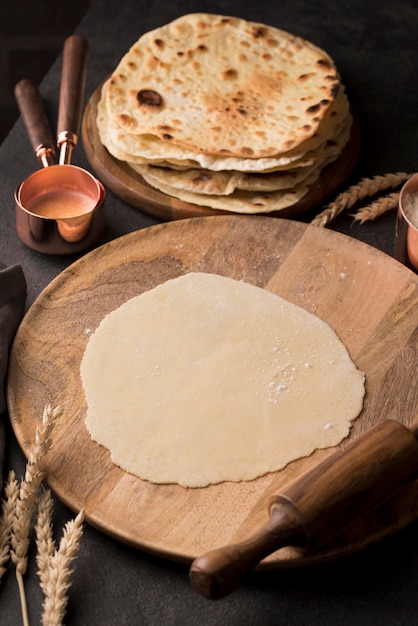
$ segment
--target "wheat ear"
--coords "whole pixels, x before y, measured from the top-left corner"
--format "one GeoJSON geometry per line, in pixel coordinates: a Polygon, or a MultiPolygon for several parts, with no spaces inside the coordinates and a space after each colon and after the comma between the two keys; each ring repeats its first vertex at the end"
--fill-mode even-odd
{"type": "Polygon", "coordinates": [[[404,183],[411,175],[403,172],[399,172],[394,174],[389,174],[362,179],[358,184],[354,185],[347,190],[338,195],[336,199],[327,205],[323,211],[313,218],[311,223],[317,226],[324,227],[345,210],[351,208],[358,202],[383,191],[395,188],[404,183]]]}
{"type": "Polygon", "coordinates": [[[49,578],[49,564],[51,557],[54,553],[55,549],[55,543],[53,539],[53,527],[52,523],[53,503],[51,492],[48,488],[39,498],[37,508],[38,512],[35,527],[37,551],[36,560],[40,582],[41,589],[45,594],[49,578]]]}
{"type": "Polygon", "coordinates": [[[28,625],[27,608],[23,580],[27,567],[27,554],[30,542],[29,534],[38,491],[45,475],[42,465],[43,459],[51,444],[51,432],[56,418],[60,413],[59,409],[52,409],[48,406],[44,410],[42,422],[36,429],[34,446],[31,448],[26,466],[25,478],[21,481],[16,505],[11,534],[11,545],[10,556],[16,568],[16,576],[21,602],[23,622],[28,625]]]}
{"type": "Polygon", "coordinates": [[[19,491],[19,484],[16,478],[15,473],[12,469],[9,474],[4,489],[5,497],[2,502],[0,528],[0,580],[1,580],[7,568],[6,565],[10,556],[10,542],[14,517],[15,519],[16,504],[19,491]]]}
{"type": "Polygon", "coordinates": [[[386,212],[395,208],[398,206],[400,192],[394,192],[384,197],[379,199],[367,206],[359,209],[353,216],[355,221],[359,221],[361,225],[367,221],[372,221],[386,212]]]}
{"type": "Polygon", "coordinates": [[[59,546],[42,565],[43,571],[39,574],[43,583],[43,589],[45,596],[45,600],[43,605],[42,626],[60,626],[66,611],[68,600],[68,590],[71,584],[70,577],[72,572],[71,565],[77,554],[82,535],[83,529],[82,525],[84,518],[84,511],[80,511],[76,518],[66,523],[59,546]]]}

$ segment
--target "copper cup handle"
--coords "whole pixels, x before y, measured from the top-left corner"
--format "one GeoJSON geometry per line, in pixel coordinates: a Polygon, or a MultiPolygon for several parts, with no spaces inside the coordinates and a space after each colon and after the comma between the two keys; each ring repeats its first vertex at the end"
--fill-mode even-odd
{"type": "Polygon", "coordinates": [[[24,122],[33,149],[36,156],[45,168],[54,164],[56,159],[55,143],[49,123],[45,107],[37,85],[31,79],[23,79],[16,84],[14,91],[16,100],[24,122]]]}
{"type": "Polygon", "coordinates": [[[59,164],[70,164],[72,152],[77,145],[79,129],[80,127],[86,75],[87,49],[87,42],[84,37],[77,35],[72,35],[65,40],[63,52],[57,129],[57,143],[59,150],[59,164]]]}

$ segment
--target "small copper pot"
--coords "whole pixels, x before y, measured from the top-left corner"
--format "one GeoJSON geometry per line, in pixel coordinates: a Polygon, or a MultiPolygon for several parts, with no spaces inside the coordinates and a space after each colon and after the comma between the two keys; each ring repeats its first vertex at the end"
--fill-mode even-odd
{"type": "Polygon", "coordinates": [[[52,254],[65,254],[78,252],[93,246],[99,239],[104,227],[104,203],[105,192],[102,184],[84,169],[71,165],[52,165],[45,169],[37,171],[20,184],[15,192],[16,228],[19,238],[29,247],[40,252],[52,254]]]}
{"type": "Polygon", "coordinates": [[[24,78],[15,86],[15,94],[34,152],[45,168],[32,174],[19,185],[15,192],[16,228],[19,238],[28,246],[38,251],[53,254],[66,254],[80,251],[92,247],[98,240],[104,228],[104,203],[105,193],[103,185],[87,171],[69,163],[72,152],[77,143],[77,136],[81,118],[81,109],[85,82],[86,42],[81,36],[71,36],[65,41],[64,49],[57,133],[60,153],[59,165],[55,164],[56,157],[55,144],[41,96],[35,83],[24,78]]]}
{"type": "Polygon", "coordinates": [[[418,273],[418,174],[414,174],[404,185],[400,192],[396,226],[395,243],[395,258],[414,271],[418,273]]]}

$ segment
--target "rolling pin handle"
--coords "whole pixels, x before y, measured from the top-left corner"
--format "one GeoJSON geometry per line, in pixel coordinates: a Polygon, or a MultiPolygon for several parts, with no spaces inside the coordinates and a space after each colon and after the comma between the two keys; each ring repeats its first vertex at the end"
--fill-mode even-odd
{"type": "Polygon", "coordinates": [[[247,572],[255,567],[258,562],[277,549],[290,545],[303,546],[306,542],[304,524],[297,510],[291,502],[283,501],[274,505],[270,508],[270,516],[268,522],[251,537],[243,542],[212,550],[194,560],[189,571],[189,578],[194,587],[206,598],[214,600],[223,598],[234,590],[239,584],[247,572]]]}

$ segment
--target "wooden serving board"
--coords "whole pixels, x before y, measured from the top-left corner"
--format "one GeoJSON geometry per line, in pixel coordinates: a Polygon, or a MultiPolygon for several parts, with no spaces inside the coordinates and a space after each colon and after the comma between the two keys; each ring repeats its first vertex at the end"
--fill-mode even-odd
{"type": "MultiPolygon", "coordinates": [[[[316,451],[312,456],[291,463],[281,471],[248,482],[219,484],[200,489],[188,489],[175,485],[154,485],[126,473],[111,463],[108,451],[92,441],[85,426],[86,405],[78,369],[89,337],[105,315],[134,296],[166,280],[191,271],[212,272],[263,287],[316,314],[331,325],[347,347],[356,365],[366,373],[367,391],[363,409],[346,442],[382,420],[391,418],[410,425],[418,419],[418,389],[416,382],[418,343],[418,276],[382,252],[339,233],[293,221],[263,217],[217,216],[181,220],[158,225],[121,237],[87,254],[60,274],[39,296],[21,322],[12,347],[8,380],[8,399],[11,421],[19,443],[27,455],[46,404],[62,407],[63,413],[53,430],[53,446],[46,457],[47,481],[52,490],[74,511],[85,509],[87,522],[116,538],[147,551],[186,563],[209,549],[244,539],[267,521],[267,503],[272,493],[331,453],[333,449],[316,451]]],[[[292,548],[281,549],[263,561],[260,567],[285,567],[321,561],[362,548],[399,529],[418,517],[417,482],[402,487],[396,498],[348,529],[319,552],[305,557],[292,548]]],[[[119,417],[123,420],[123,403],[119,417]]]]}
{"type": "MultiPolygon", "coordinates": [[[[90,98],[83,115],[81,133],[85,152],[91,166],[102,183],[127,203],[150,215],[167,221],[182,218],[224,215],[232,213],[184,202],[154,189],[136,172],[126,163],[114,158],[101,143],[96,123],[97,111],[102,85],[99,85],[90,98]]],[[[320,178],[311,188],[307,195],[294,205],[268,214],[269,216],[287,218],[302,214],[320,206],[324,201],[341,187],[351,174],[357,161],[360,148],[360,132],[358,123],[355,118],[350,139],[339,158],[332,164],[325,168],[320,178]]]]}

